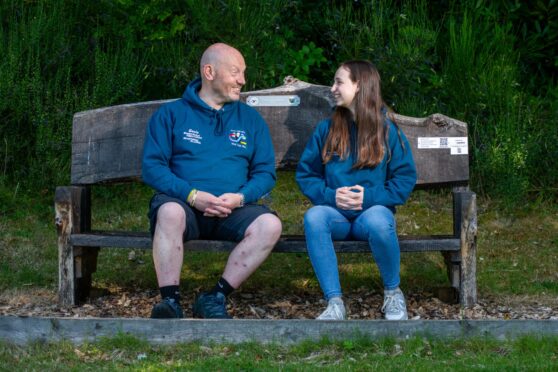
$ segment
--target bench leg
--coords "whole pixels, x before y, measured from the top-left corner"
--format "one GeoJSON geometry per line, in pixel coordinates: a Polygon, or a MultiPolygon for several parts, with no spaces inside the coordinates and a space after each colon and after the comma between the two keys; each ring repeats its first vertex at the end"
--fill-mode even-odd
{"type": "Polygon", "coordinates": [[[474,305],[477,301],[477,203],[477,199],[475,193],[468,191],[459,191],[454,193],[454,220],[456,224],[454,227],[454,234],[459,237],[461,244],[459,268],[459,301],[462,307],[468,307],[474,305]]]}
{"type": "Polygon", "coordinates": [[[452,287],[459,292],[461,279],[460,278],[460,267],[461,257],[459,253],[453,252],[446,252],[442,252],[446,266],[448,278],[450,282],[452,287]]]}
{"type": "Polygon", "coordinates": [[[76,303],[84,302],[90,295],[92,283],[92,274],[96,271],[97,263],[97,259],[99,248],[97,247],[74,247],[74,261],[75,283],[75,295],[76,303]]]}
{"type": "Polygon", "coordinates": [[[97,254],[98,249],[89,249],[84,253],[83,248],[79,248],[72,245],[70,239],[72,233],[78,233],[90,230],[90,191],[88,187],[74,186],[67,187],[57,187],[55,194],[55,222],[58,236],[59,266],[59,302],[61,306],[69,306],[76,305],[78,301],[82,300],[88,296],[91,285],[91,274],[95,271],[97,254]]]}
{"type": "Polygon", "coordinates": [[[460,279],[461,283],[460,294],[460,302],[463,307],[468,307],[474,305],[477,301],[476,268],[476,248],[477,226],[477,214],[476,195],[470,192],[470,196],[463,210],[463,216],[460,233],[461,247],[461,270],[460,279]]]}

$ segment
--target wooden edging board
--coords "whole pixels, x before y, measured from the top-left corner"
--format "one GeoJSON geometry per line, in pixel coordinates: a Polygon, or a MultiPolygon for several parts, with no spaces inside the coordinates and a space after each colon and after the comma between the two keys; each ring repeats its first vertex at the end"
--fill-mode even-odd
{"type": "Polygon", "coordinates": [[[54,342],[64,340],[77,344],[96,341],[104,337],[112,337],[122,334],[132,335],[153,344],[170,344],[194,342],[209,343],[237,343],[250,342],[292,344],[307,340],[317,341],[326,338],[330,340],[344,340],[364,338],[375,339],[390,337],[397,339],[404,339],[420,336],[448,339],[478,337],[486,337],[502,340],[508,340],[527,335],[538,337],[549,336],[558,336],[558,320],[416,320],[400,321],[366,320],[330,321],[302,320],[207,320],[187,319],[165,320],[130,318],[77,318],[0,316],[0,341],[21,345],[31,342],[54,342]]]}

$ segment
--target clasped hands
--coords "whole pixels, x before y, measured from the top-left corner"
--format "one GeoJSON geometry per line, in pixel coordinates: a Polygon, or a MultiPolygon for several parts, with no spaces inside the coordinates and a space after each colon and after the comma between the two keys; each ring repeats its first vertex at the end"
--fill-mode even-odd
{"type": "Polygon", "coordinates": [[[348,210],[362,210],[364,192],[364,188],[358,184],[353,186],[347,186],[336,189],[335,197],[336,205],[339,209],[348,210]]]}
{"type": "Polygon", "coordinates": [[[195,204],[195,208],[204,213],[204,216],[211,217],[219,217],[221,218],[226,217],[231,214],[233,209],[237,208],[241,205],[242,197],[240,194],[232,193],[225,193],[219,196],[218,197],[207,192],[199,191],[197,193],[195,204]]]}

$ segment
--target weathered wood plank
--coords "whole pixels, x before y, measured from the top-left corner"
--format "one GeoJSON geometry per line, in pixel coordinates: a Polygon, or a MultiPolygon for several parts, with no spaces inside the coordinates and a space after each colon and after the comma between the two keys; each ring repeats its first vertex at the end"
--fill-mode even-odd
{"type": "Polygon", "coordinates": [[[75,198],[72,194],[76,188],[68,187],[57,187],[55,191],[55,223],[57,231],[57,239],[59,263],[58,293],[59,297],[59,302],[63,305],[73,304],[74,300],[74,283],[73,279],[74,267],[73,250],[70,242],[70,238],[72,231],[73,220],[72,201],[75,198]]]}
{"type": "Polygon", "coordinates": [[[58,187],[55,192],[55,224],[57,228],[59,256],[59,304],[64,305],[73,305],[85,299],[89,294],[91,286],[92,275],[96,270],[97,258],[99,247],[89,246],[85,249],[78,247],[71,242],[71,234],[90,231],[91,227],[91,214],[90,207],[91,199],[89,187],[71,186],[69,187],[58,187]]]}
{"type": "MultiPolygon", "coordinates": [[[[99,233],[73,234],[70,239],[73,244],[81,246],[129,248],[151,249],[151,239],[148,233],[113,233],[99,233]]],[[[441,251],[457,251],[460,247],[460,243],[459,239],[448,236],[423,236],[417,237],[399,236],[401,252],[441,251]]],[[[228,241],[202,240],[196,240],[185,243],[185,251],[222,252],[229,252],[235,247],[236,243],[228,241]]],[[[274,252],[285,253],[306,253],[306,244],[304,236],[283,236],[279,241],[274,249],[274,252]]],[[[366,242],[360,241],[334,241],[336,252],[352,253],[350,252],[361,253],[370,251],[366,242]]]]}
{"type": "Polygon", "coordinates": [[[474,305],[477,301],[476,270],[476,248],[477,226],[477,216],[476,195],[473,193],[466,193],[467,197],[463,197],[463,214],[460,240],[461,242],[461,279],[460,302],[462,306],[467,307],[474,305]]]}
{"type": "Polygon", "coordinates": [[[67,318],[23,318],[3,315],[0,319],[0,340],[14,344],[23,345],[32,342],[54,342],[63,340],[76,344],[99,341],[103,337],[114,337],[122,333],[143,339],[152,344],[171,344],[195,342],[208,343],[243,343],[247,342],[293,344],[305,341],[319,341],[325,338],[338,341],[367,338],[375,340],[387,337],[403,340],[413,337],[433,337],[442,339],[471,338],[488,337],[500,340],[511,340],[528,335],[539,338],[558,335],[558,322],[554,320],[422,320],[395,321],[375,320],[326,321],[304,320],[208,320],[186,319],[177,320],[92,318],[77,319],[67,318]]]}
{"type": "MultiPolygon", "coordinates": [[[[468,187],[455,187],[452,189],[453,219],[453,236],[459,240],[461,237],[461,231],[464,205],[463,200],[468,194],[462,194],[470,192],[468,187]]],[[[443,252],[444,260],[446,265],[448,278],[453,288],[455,288],[459,293],[461,285],[461,251],[456,252],[443,252]]]]}
{"type": "MultiPolygon", "coordinates": [[[[148,121],[153,112],[169,100],[121,105],[82,112],[74,114],[72,148],[72,184],[88,184],[132,180],[139,180],[141,176],[141,160],[145,130],[148,121]]],[[[276,155],[276,165],[279,169],[291,167],[297,163],[308,139],[317,123],[330,115],[333,105],[330,96],[329,87],[314,85],[299,81],[294,81],[285,85],[272,89],[242,93],[242,98],[255,97],[295,95],[300,98],[300,104],[296,106],[254,106],[261,114],[269,125],[276,155]]],[[[409,140],[418,170],[418,185],[465,184],[469,178],[468,155],[452,155],[449,148],[418,149],[419,137],[467,137],[467,124],[440,114],[435,114],[425,118],[413,118],[395,114],[396,121],[409,140]]]]}
{"type": "Polygon", "coordinates": [[[465,151],[459,155],[453,154],[451,148],[434,148],[430,149],[417,147],[420,138],[434,137],[449,138],[455,137],[467,139],[468,135],[466,123],[453,119],[441,114],[434,114],[424,118],[414,118],[396,114],[395,119],[398,125],[408,138],[417,168],[417,185],[445,184],[467,184],[469,179],[469,159],[467,155],[468,151],[465,151]]]}
{"type": "Polygon", "coordinates": [[[141,176],[141,159],[146,125],[152,114],[163,104],[172,100],[154,101],[113,106],[76,113],[73,119],[72,142],[72,163],[71,180],[72,184],[91,184],[106,181],[131,180],[139,180],[141,176]]]}
{"type": "Polygon", "coordinates": [[[88,221],[84,220],[81,213],[82,203],[86,197],[86,187],[72,186],[68,187],[57,187],[55,193],[55,224],[57,229],[59,258],[59,302],[63,305],[72,305],[76,303],[75,260],[75,253],[70,238],[71,234],[81,232],[88,225],[88,221]]]}
{"type": "Polygon", "coordinates": [[[444,261],[446,265],[447,273],[449,281],[452,287],[459,291],[460,287],[461,279],[461,265],[460,267],[461,260],[461,256],[460,251],[453,251],[449,252],[447,251],[443,251],[442,254],[444,258],[444,261]]]}

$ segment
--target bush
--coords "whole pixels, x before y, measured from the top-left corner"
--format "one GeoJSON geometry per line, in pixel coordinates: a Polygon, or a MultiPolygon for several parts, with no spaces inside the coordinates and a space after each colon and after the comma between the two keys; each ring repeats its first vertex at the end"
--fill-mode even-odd
{"type": "Polygon", "coordinates": [[[120,103],[180,96],[189,80],[198,75],[200,54],[211,43],[220,41],[232,44],[244,53],[247,64],[247,89],[254,90],[281,84],[285,74],[328,86],[338,65],[348,59],[364,58],[376,63],[382,75],[384,98],[399,113],[416,116],[441,112],[469,123],[471,149],[473,189],[491,195],[502,195],[508,200],[530,196],[556,198],[558,141],[554,123],[558,114],[556,79],[556,5],[552,2],[525,3],[507,0],[489,3],[474,1],[430,3],[423,0],[405,1],[376,0],[372,1],[232,0],[180,1],[170,0],[32,1],[14,0],[0,3],[0,96],[0,114],[4,120],[0,125],[0,179],[2,183],[41,189],[68,182],[72,116],[75,112],[120,103]]]}
{"type": "Polygon", "coordinates": [[[51,3],[39,2],[34,6],[29,7],[14,3],[2,9],[2,19],[10,19],[9,28],[5,26],[0,30],[0,52],[6,58],[0,66],[0,95],[7,98],[0,101],[0,113],[6,120],[0,127],[0,136],[6,148],[3,165],[5,176],[40,187],[68,181],[71,138],[71,122],[74,112],[139,99],[139,85],[143,80],[143,69],[140,58],[135,54],[129,41],[114,42],[98,40],[90,45],[82,42],[81,27],[82,10],[79,3],[56,1],[51,3]]]}

